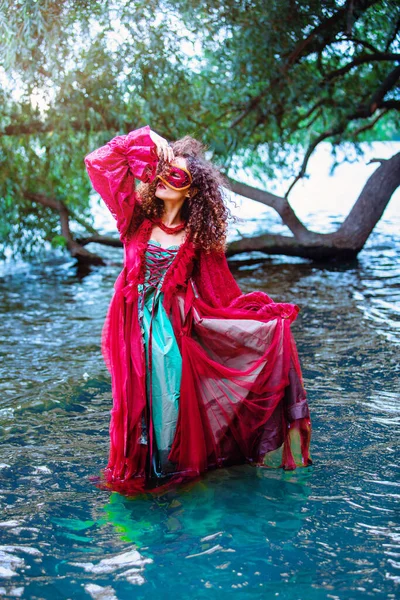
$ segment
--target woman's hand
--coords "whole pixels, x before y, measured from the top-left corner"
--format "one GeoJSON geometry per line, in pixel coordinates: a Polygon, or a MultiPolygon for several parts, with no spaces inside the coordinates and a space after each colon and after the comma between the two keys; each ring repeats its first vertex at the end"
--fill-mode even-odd
{"type": "Polygon", "coordinates": [[[174,154],[172,149],[169,145],[166,139],[162,137],[153,131],[151,129],[149,134],[151,138],[156,145],[157,150],[157,154],[159,158],[163,158],[167,162],[171,162],[174,158],[174,154]]]}

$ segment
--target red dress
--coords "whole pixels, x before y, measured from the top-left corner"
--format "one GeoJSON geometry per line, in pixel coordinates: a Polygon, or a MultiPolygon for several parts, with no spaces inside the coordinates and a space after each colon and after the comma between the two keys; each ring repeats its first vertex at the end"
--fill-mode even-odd
{"type": "MultiPolygon", "coordinates": [[[[182,359],[182,374],[179,393],[179,409],[173,444],[168,458],[177,468],[164,486],[197,477],[209,469],[246,463],[261,467],[279,467],[290,469],[313,464],[310,457],[311,421],[296,347],[290,327],[300,309],[294,304],[276,303],[262,291],[243,294],[231,273],[224,252],[199,250],[187,235],[166,272],[161,286],[162,304],[171,321],[182,359]]],[[[129,226],[140,201],[135,190],[135,178],[145,182],[154,180],[157,166],[156,147],[149,135],[150,128],[146,126],[116,138],[84,158],[93,187],[101,196],[115,219],[124,249],[124,266],[114,285],[114,294],[108,310],[102,334],[102,354],[111,376],[113,400],[110,424],[110,450],[108,463],[104,471],[105,487],[129,494],[155,488],[148,475],[148,458],[152,451],[151,444],[142,444],[144,428],[152,432],[151,412],[147,400],[145,351],[138,316],[139,285],[144,283],[146,249],[154,224],[144,217],[133,232],[129,226]]]]}

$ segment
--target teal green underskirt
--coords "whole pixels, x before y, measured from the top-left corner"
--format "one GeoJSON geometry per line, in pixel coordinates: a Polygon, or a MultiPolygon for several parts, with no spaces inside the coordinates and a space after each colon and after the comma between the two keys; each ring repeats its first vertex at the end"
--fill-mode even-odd
{"type": "Polygon", "coordinates": [[[164,293],[152,286],[146,291],[142,315],[140,311],[146,359],[146,382],[148,407],[149,402],[150,376],[152,381],[152,414],[156,446],[155,450],[160,468],[165,472],[173,470],[173,465],[168,461],[167,457],[171,448],[175,433],[178,414],[182,364],[181,355],[170,320],[162,304],[164,293]],[[155,305],[152,326],[152,371],[150,375],[149,362],[149,336],[153,301],[155,305]]]}

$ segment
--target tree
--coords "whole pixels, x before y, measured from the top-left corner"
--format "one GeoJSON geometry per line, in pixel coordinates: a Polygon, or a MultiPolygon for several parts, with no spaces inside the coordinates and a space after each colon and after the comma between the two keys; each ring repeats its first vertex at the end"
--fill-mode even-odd
{"type": "Polygon", "coordinates": [[[243,0],[193,2],[189,0],[151,0],[147,2],[47,2],[4,2],[0,42],[4,58],[3,111],[0,128],[1,177],[0,198],[5,242],[30,253],[40,240],[63,241],[74,256],[89,262],[102,260],[88,253],[84,247],[90,241],[115,243],[98,235],[91,226],[88,198],[91,189],[83,165],[83,156],[95,147],[146,122],[170,140],[189,133],[207,142],[215,160],[231,175],[232,190],[274,208],[294,236],[263,235],[232,242],[227,253],[255,250],[317,258],[336,258],[355,256],[362,248],[400,182],[400,153],[383,163],[376,170],[337,233],[321,234],[309,231],[293,212],[288,197],[295,183],[306,174],[309,157],[322,140],[331,140],[334,149],[345,141],[357,145],[368,138],[391,139],[399,129],[400,10],[396,1],[358,0],[316,2],[243,0]],[[278,197],[262,189],[251,188],[235,179],[235,168],[239,165],[250,168],[260,181],[273,180],[278,168],[293,176],[285,197],[278,197]],[[17,99],[7,82],[17,81],[22,93],[17,99]],[[47,100],[46,111],[31,103],[38,96],[47,100]],[[299,162],[287,161],[294,147],[298,150],[299,162]]]}

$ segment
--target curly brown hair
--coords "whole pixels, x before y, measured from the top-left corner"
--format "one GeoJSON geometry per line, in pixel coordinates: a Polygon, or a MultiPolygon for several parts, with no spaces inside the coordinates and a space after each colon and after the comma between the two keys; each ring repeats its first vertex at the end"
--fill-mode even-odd
{"type": "MultiPolygon", "coordinates": [[[[228,183],[218,167],[205,158],[206,147],[193,137],[187,135],[171,144],[175,156],[185,158],[193,180],[189,191],[190,197],[184,201],[181,211],[182,220],[186,223],[185,228],[195,245],[201,248],[206,252],[213,250],[226,250],[226,240],[228,220],[238,221],[225,204],[226,193],[224,189],[229,189],[228,183]]],[[[145,216],[153,220],[162,218],[164,210],[164,204],[162,200],[156,197],[157,178],[150,183],[141,183],[138,188],[138,192],[141,202],[131,223],[130,229],[135,228],[145,216]]],[[[164,160],[160,158],[157,168],[157,174],[163,171],[166,165],[164,160]]]]}

